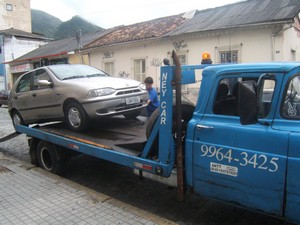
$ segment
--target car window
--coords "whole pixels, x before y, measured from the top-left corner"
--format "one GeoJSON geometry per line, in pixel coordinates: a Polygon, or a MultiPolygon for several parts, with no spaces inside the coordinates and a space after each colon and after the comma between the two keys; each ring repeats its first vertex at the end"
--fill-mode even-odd
{"type": "Polygon", "coordinates": [[[48,86],[40,86],[38,82],[38,81],[42,80],[46,80],[50,82],[51,82],[51,79],[49,75],[46,70],[42,69],[38,69],[40,70],[36,70],[36,71],[33,78],[33,89],[36,90],[42,89],[49,88],[48,86]]]}
{"type": "Polygon", "coordinates": [[[16,92],[21,92],[30,91],[30,87],[31,81],[32,72],[30,73],[28,73],[23,76],[20,80],[17,86],[16,92]]]}
{"type": "Polygon", "coordinates": [[[282,116],[288,119],[300,119],[300,75],[299,75],[291,79],[285,92],[284,103],[283,102],[282,113],[281,111],[282,116]]]}

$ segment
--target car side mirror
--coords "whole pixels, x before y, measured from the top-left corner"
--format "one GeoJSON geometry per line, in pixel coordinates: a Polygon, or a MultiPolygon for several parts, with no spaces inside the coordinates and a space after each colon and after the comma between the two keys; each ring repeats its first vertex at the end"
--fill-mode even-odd
{"type": "Polygon", "coordinates": [[[39,80],[38,83],[39,86],[44,87],[53,87],[53,83],[47,80],[39,80]]]}
{"type": "Polygon", "coordinates": [[[245,81],[239,83],[238,103],[238,107],[240,118],[240,123],[243,125],[255,124],[258,122],[258,118],[257,97],[257,86],[255,81],[245,81]]]}

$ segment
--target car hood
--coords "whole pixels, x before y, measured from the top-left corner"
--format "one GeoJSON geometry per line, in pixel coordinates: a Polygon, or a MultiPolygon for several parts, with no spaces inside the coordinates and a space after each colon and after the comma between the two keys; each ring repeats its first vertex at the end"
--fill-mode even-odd
{"type": "Polygon", "coordinates": [[[79,85],[84,87],[87,89],[95,89],[99,88],[110,87],[116,89],[121,89],[126,88],[139,86],[140,82],[136,81],[136,80],[120,78],[112,77],[93,77],[89,78],[81,78],[66,80],[61,81],[72,85],[79,85]]]}

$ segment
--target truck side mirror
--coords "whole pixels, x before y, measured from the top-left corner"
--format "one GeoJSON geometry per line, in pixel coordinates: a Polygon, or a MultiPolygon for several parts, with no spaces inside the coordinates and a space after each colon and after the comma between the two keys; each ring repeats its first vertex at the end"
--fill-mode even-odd
{"type": "Polygon", "coordinates": [[[257,99],[257,86],[255,81],[245,81],[239,83],[238,103],[238,107],[240,118],[240,122],[242,125],[255,124],[258,122],[258,118],[257,99]]]}

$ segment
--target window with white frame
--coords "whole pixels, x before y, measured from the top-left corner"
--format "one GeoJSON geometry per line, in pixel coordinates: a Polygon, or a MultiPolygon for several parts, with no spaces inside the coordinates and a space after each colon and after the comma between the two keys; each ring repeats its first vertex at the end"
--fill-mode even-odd
{"type": "Polygon", "coordinates": [[[134,63],[134,79],[141,82],[144,82],[144,80],[146,76],[146,60],[144,59],[135,59],[133,63],[134,63]]]}
{"type": "Polygon", "coordinates": [[[114,75],[114,62],[104,62],[104,71],[109,74],[112,75],[114,75]]]}
{"type": "Polygon", "coordinates": [[[238,51],[236,50],[231,50],[229,51],[220,51],[219,53],[220,59],[220,63],[237,63],[238,61],[238,51]]]}

